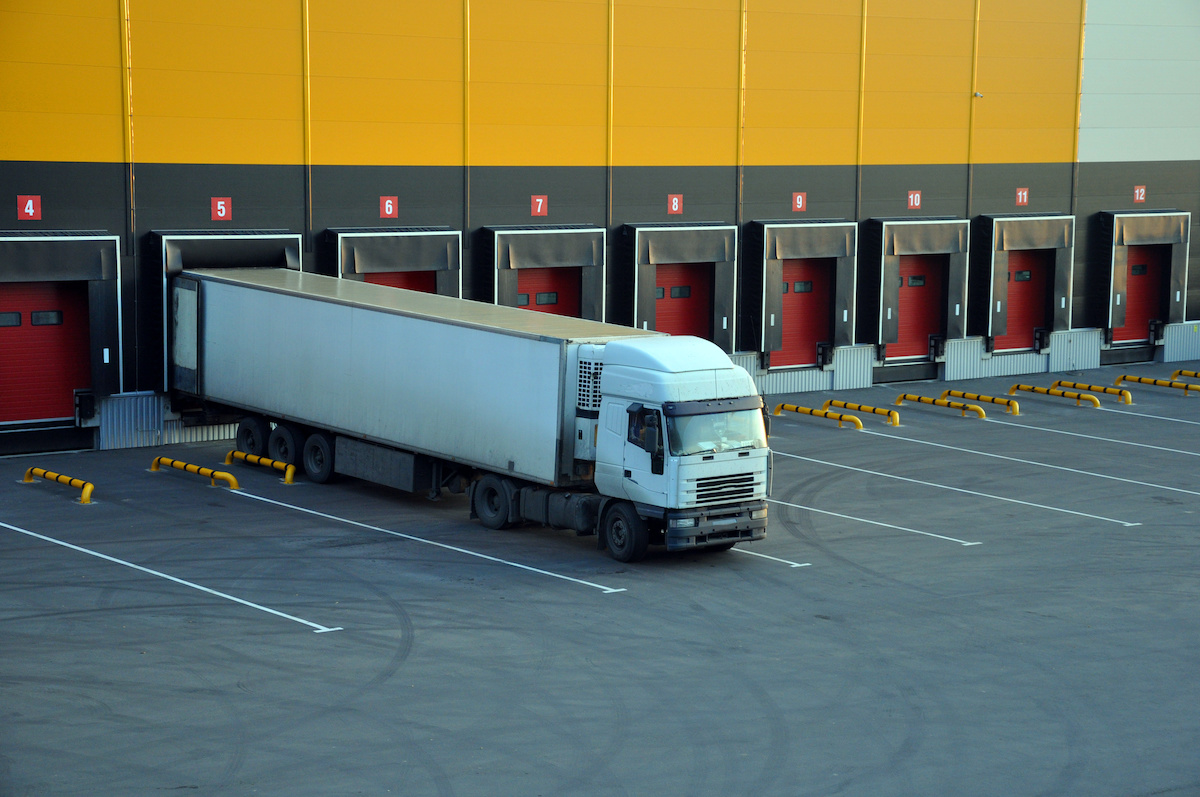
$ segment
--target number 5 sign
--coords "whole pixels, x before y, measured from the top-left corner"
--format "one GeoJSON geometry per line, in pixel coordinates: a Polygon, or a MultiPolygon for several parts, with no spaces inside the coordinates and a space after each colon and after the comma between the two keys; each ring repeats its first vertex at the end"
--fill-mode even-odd
{"type": "Polygon", "coordinates": [[[211,220],[216,221],[229,221],[232,217],[232,201],[230,197],[211,197],[211,220]]]}

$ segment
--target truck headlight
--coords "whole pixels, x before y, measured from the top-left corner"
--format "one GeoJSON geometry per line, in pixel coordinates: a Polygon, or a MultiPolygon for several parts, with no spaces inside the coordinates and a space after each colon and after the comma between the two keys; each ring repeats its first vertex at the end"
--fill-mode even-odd
{"type": "Polygon", "coordinates": [[[766,507],[756,510],[752,510],[751,515],[751,519],[757,519],[766,518],[768,513],[766,507]]]}
{"type": "Polygon", "coordinates": [[[691,528],[697,526],[697,519],[693,517],[685,517],[683,518],[678,518],[672,519],[670,525],[676,528],[691,528]]]}

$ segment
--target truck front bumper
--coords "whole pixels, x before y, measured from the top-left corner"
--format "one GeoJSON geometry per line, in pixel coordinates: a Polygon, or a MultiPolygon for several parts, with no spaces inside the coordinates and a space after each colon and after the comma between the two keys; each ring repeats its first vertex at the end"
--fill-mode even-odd
{"type": "Polygon", "coordinates": [[[767,522],[767,506],[765,500],[726,505],[712,506],[690,509],[673,509],[666,512],[664,534],[666,547],[670,550],[678,550],[728,544],[765,538],[767,522]]]}

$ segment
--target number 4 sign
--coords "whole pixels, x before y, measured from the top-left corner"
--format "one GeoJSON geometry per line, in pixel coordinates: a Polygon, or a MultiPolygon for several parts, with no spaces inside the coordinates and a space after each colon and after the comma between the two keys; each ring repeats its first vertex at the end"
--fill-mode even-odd
{"type": "Polygon", "coordinates": [[[41,220],[42,216],[41,209],[41,195],[17,195],[17,216],[18,220],[41,220]]]}

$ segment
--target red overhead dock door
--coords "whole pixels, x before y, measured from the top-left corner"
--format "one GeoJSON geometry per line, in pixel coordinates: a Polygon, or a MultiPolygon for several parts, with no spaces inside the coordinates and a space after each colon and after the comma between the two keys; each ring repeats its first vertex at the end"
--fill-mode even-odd
{"type": "Polygon", "coordinates": [[[581,309],[581,269],[576,267],[517,268],[517,305],[532,310],[579,318],[581,309]]]}
{"type": "Polygon", "coordinates": [[[368,283],[428,293],[436,293],[436,271],[430,270],[420,270],[416,271],[388,272],[367,273],[363,275],[364,281],[368,283]]]}
{"type": "Polygon", "coordinates": [[[771,364],[782,366],[811,365],[817,362],[817,343],[832,341],[832,295],[836,258],[782,260],[783,289],[782,294],[782,349],[771,354],[771,364]]]}
{"type": "Polygon", "coordinates": [[[74,390],[91,387],[88,308],[88,286],[86,282],[48,282],[44,283],[0,283],[0,422],[74,417],[74,390]]]}
{"type": "Polygon", "coordinates": [[[945,307],[944,284],[948,263],[947,255],[906,255],[899,258],[900,284],[898,306],[899,337],[896,343],[887,345],[887,359],[906,357],[926,357],[929,353],[929,336],[945,334],[945,307]]]}
{"type": "Polygon", "coordinates": [[[1126,296],[1125,326],[1113,329],[1113,342],[1130,342],[1149,341],[1149,324],[1150,320],[1165,320],[1166,316],[1164,282],[1170,257],[1170,245],[1158,244],[1154,245],[1128,247],[1128,270],[1126,296]]]}
{"type": "Polygon", "coordinates": [[[1051,249],[1013,250],[1008,253],[1007,334],[995,336],[994,345],[995,350],[1028,350],[1034,347],[1034,329],[1050,327],[1049,306],[1049,280],[1054,266],[1055,252],[1051,249]]]}
{"type": "Polygon", "coordinates": [[[660,264],[656,266],[656,281],[655,330],[674,335],[691,335],[711,340],[713,264],[708,263],[691,263],[687,264],[660,264]]]}

